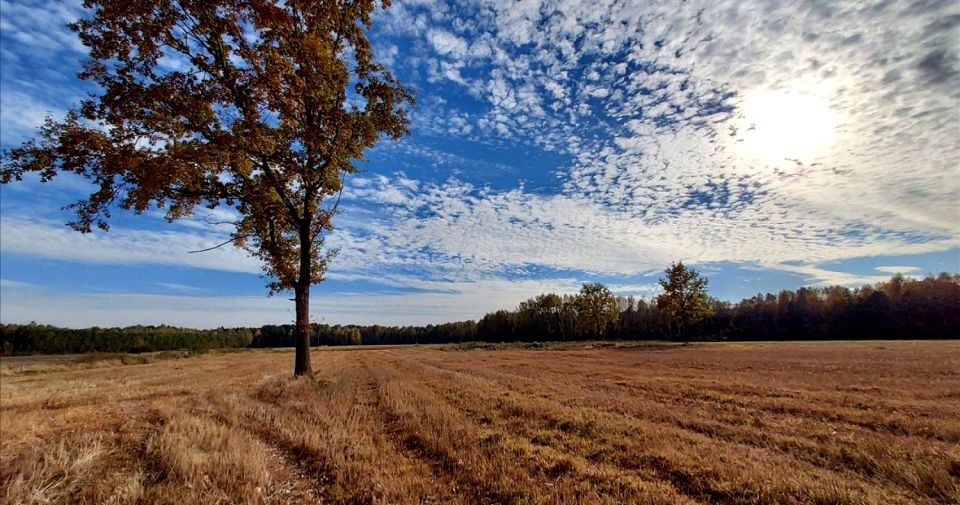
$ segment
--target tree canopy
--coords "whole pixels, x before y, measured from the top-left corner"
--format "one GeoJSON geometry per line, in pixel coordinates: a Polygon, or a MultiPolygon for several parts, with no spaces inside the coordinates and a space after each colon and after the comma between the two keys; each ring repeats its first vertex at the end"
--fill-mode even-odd
{"type": "Polygon", "coordinates": [[[659,283],[663,291],[656,299],[656,305],[677,321],[681,335],[685,335],[686,330],[692,325],[709,316],[712,312],[709,305],[709,297],[706,290],[708,279],[700,275],[696,270],[686,267],[681,261],[671,264],[665,271],[665,277],[661,279],[659,283]]]}
{"type": "Polygon", "coordinates": [[[619,319],[620,313],[616,297],[611,293],[607,287],[599,283],[584,283],[575,299],[578,316],[578,325],[591,335],[601,337],[606,334],[607,326],[614,323],[619,319]]]}
{"type": "Polygon", "coordinates": [[[65,171],[93,181],[96,191],[70,206],[76,217],[69,225],[82,232],[108,228],[111,211],[118,208],[141,213],[153,207],[165,209],[169,221],[191,214],[198,207],[227,206],[239,214],[229,242],[262,260],[271,292],[294,290],[296,303],[298,340],[295,374],[309,373],[309,286],[321,281],[334,251],[323,247],[337,210],[344,175],[356,171],[354,163],[382,137],[397,139],[409,133],[407,109],[414,102],[412,93],[376,61],[365,33],[378,2],[371,0],[336,1],[208,0],[146,1],[86,0],[90,16],[71,25],[91,53],[79,76],[98,85],[100,92],[76,105],[63,120],[47,119],[37,138],[5,153],[0,182],[6,183],[36,172],[44,182],[65,171]]]}

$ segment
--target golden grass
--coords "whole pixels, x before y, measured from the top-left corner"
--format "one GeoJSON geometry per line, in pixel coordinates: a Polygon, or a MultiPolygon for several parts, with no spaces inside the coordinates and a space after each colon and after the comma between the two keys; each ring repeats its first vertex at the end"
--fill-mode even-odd
{"type": "Polygon", "coordinates": [[[0,480],[3,503],[520,503],[781,504],[960,503],[960,344],[953,342],[649,345],[628,346],[570,345],[541,351],[512,346],[404,347],[314,351],[317,379],[290,378],[290,352],[220,354],[126,365],[117,357],[61,364],[35,372],[5,369],[0,389],[0,480]]]}
{"type": "MultiPolygon", "coordinates": [[[[72,370],[83,368],[95,368],[124,365],[147,364],[165,360],[186,358],[192,355],[191,351],[183,350],[143,353],[89,353],[85,354],[21,356],[0,357],[0,377],[9,376],[25,375],[72,370]]],[[[233,352],[242,352],[246,350],[228,349],[219,349],[206,352],[222,353],[233,352]]]]}

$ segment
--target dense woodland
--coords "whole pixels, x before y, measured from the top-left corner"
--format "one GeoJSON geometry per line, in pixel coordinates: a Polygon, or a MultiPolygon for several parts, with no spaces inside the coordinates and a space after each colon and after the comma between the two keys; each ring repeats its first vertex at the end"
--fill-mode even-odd
{"type": "MultiPolygon", "coordinates": [[[[545,341],[603,338],[613,339],[740,340],[895,339],[939,339],[960,338],[960,274],[946,274],[914,280],[897,275],[889,281],[852,290],[844,287],[806,288],[774,294],[760,294],[736,303],[709,299],[710,314],[681,335],[674,321],[651,300],[615,296],[617,312],[600,328],[595,319],[583,320],[589,312],[581,295],[543,294],[526,301],[513,310],[502,310],[485,315],[479,322],[469,321],[424,326],[338,325],[314,324],[311,345],[361,345],[464,342],[545,341]]],[[[139,326],[123,328],[66,329],[37,324],[21,325],[0,325],[0,338],[3,354],[103,352],[143,352],[176,349],[204,350],[213,348],[288,347],[294,344],[294,325],[269,325],[258,328],[225,328],[201,330],[161,326],[139,326]]]]}
{"type": "Polygon", "coordinates": [[[248,328],[221,328],[210,330],[203,330],[165,326],[136,326],[121,328],[104,328],[68,329],[34,323],[26,325],[6,324],[0,326],[0,340],[3,354],[114,352],[136,353],[180,349],[199,351],[210,349],[248,347],[259,330],[248,328]]]}
{"type": "MultiPolygon", "coordinates": [[[[777,294],[762,294],[734,303],[713,299],[708,300],[711,314],[689,329],[689,338],[716,340],[915,339],[960,338],[960,275],[943,273],[938,276],[921,279],[908,279],[898,275],[886,282],[854,289],[837,286],[822,288],[801,288],[795,291],[784,290],[777,294]]],[[[478,339],[531,340],[557,340],[591,338],[595,336],[578,329],[574,295],[561,296],[562,304],[544,303],[548,296],[540,296],[523,303],[514,311],[499,311],[485,316],[478,324],[478,339]]],[[[605,337],[616,339],[672,339],[681,338],[673,321],[651,300],[618,297],[621,317],[608,325],[605,337]]]]}

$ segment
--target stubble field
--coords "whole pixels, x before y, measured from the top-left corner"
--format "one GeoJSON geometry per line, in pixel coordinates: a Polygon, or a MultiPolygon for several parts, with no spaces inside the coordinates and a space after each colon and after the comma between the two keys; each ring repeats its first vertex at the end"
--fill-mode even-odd
{"type": "Polygon", "coordinates": [[[513,348],[463,350],[456,347],[408,347],[314,351],[315,379],[293,379],[291,352],[257,351],[131,364],[122,361],[3,369],[0,398],[0,481],[4,503],[567,503],[960,503],[960,342],[867,342],[863,343],[647,345],[610,348],[586,345],[537,350],[513,348]]]}

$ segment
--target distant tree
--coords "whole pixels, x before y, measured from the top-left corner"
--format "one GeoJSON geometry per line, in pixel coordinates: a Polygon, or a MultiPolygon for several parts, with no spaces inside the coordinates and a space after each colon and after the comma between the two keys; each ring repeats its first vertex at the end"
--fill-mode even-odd
{"type": "Polygon", "coordinates": [[[575,299],[575,305],[577,312],[577,325],[581,330],[594,337],[601,337],[605,335],[608,325],[615,323],[619,320],[620,314],[618,299],[611,293],[607,287],[600,283],[584,283],[575,299]]]}
{"type": "Polygon", "coordinates": [[[514,329],[515,327],[515,315],[507,310],[499,310],[495,312],[486,314],[478,324],[477,329],[478,337],[483,340],[492,341],[500,341],[513,340],[516,336],[514,329]]]}
{"type": "Polygon", "coordinates": [[[317,340],[319,345],[331,345],[335,346],[346,345],[358,345],[362,344],[362,334],[359,326],[351,326],[319,324],[315,326],[314,331],[318,336],[317,340]]]}
{"type": "Polygon", "coordinates": [[[547,329],[547,333],[551,339],[559,339],[563,340],[565,336],[563,332],[562,322],[563,300],[559,295],[552,293],[542,294],[536,297],[537,305],[542,318],[546,321],[547,329]]]}
{"type": "Polygon", "coordinates": [[[891,300],[898,303],[903,293],[903,286],[905,279],[901,273],[895,273],[887,283],[883,286],[886,293],[891,300]]]}
{"type": "Polygon", "coordinates": [[[322,247],[337,210],[344,175],[356,171],[353,162],[384,136],[396,139],[409,133],[405,107],[413,104],[412,94],[375,60],[366,33],[378,3],[374,0],[271,1],[264,0],[153,1],[87,0],[91,16],[71,25],[91,53],[79,77],[97,84],[101,93],[83,101],[61,121],[47,120],[36,139],[5,153],[0,182],[6,183],[36,171],[44,183],[63,171],[91,179],[97,190],[71,206],[77,217],[70,225],[83,233],[95,226],[107,231],[110,214],[116,207],[141,213],[153,207],[166,208],[169,221],[189,215],[198,207],[229,206],[239,214],[230,241],[263,261],[271,293],[293,290],[295,303],[295,375],[311,374],[309,299],[311,285],[321,282],[333,252],[322,247]]]}
{"type": "Polygon", "coordinates": [[[702,276],[695,270],[687,267],[681,262],[675,262],[665,270],[666,277],[661,279],[659,283],[663,291],[656,299],[656,304],[658,308],[665,311],[678,325],[678,333],[685,343],[688,339],[688,332],[691,326],[708,317],[712,314],[706,289],[709,280],[702,276]]]}
{"type": "Polygon", "coordinates": [[[521,332],[521,338],[534,338],[555,339],[562,338],[561,319],[563,300],[559,295],[552,293],[539,295],[520,303],[515,314],[518,326],[517,330],[521,332]]]}

